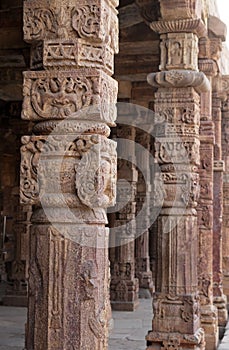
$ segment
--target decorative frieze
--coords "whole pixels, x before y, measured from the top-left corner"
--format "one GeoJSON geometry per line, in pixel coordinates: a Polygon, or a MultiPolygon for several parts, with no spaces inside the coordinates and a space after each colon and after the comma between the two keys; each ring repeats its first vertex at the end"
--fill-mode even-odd
{"type": "Polygon", "coordinates": [[[56,39],[51,40],[46,40],[34,46],[31,51],[31,69],[45,68],[50,69],[57,67],[61,67],[63,69],[81,68],[85,67],[102,69],[109,74],[114,74],[114,52],[106,43],[89,43],[83,39],[66,40],[56,39]]]}

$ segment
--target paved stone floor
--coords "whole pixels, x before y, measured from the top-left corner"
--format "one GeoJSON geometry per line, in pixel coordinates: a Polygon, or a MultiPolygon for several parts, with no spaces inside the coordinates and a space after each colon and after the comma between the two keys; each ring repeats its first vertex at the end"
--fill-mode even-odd
{"type": "Polygon", "coordinates": [[[141,299],[139,306],[135,312],[118,312],[114,311],[113,314],[114,326],[113,330],[110,335],[109,346],[109,350],[146,350],[146,344],[145,337],[149,329],[151,329],[152,317],[152,303],[150,299],[141,299]]]}
{"type": "MultiPolygon", "coordinates": [[[[142,300],[138,309],[134,312],[113,312],[114,327],[111,333],[109,343],[109,350],[145,350],[145,341],[144,339],[147,332],[150,328],[152,317],[152,308],[150,300],[142,300]]],[[[0,350],[22,350],[24,345],[24,326],[26,319],[26,308],[4,307],[0,305],[0,350]]]]}
{"type": "MultiPolygon", "coordinates": [[[[113,312],[114,326],[113,330],[110,336],[109,345],[109,350],[145,350],[145,336],[151,327],[152,311],[151,300],[141,300],[140,305],[135,312],[113,312]]],[[[22,350],[24,346],[24,326],[26,318],[26,309],[24,308],[6,307],[0,306],[0,350],[22,350]]],[[[229,350],[229,323],[228,323],[224,337],[217,350],[229,350]]]]}

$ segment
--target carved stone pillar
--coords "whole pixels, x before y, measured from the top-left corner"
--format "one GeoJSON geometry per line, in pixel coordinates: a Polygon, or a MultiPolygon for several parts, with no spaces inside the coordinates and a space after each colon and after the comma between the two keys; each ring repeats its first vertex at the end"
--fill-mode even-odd
{"type": "Polygon", "coordinates": [[[190,349],[201,350],[205,349],[204,333],[200,323],[200,303],[198,291],[198,249],[199,233],[197,219],[197,208],[199,193],[199,179],[198,168],[200,164],[199,150],[200,146],[199,128],[200,124],[200,93],[208,91],[210,87],[209,81],[203,73],[198,71],[198,37],[206,34],[205,26],[200,19],[192,19],[192,11],[196,10],[194,6],[189,8],[188,2],[180,1],[175,12],[166,0],[161,0],[161,12],[163,20],[151,23],[151,28],[161,34],[161,72],[148,75],[148,82],[158,88],[155,101],[155,133],[156,137],[155,148],[155,157],[161,170],[156,173],[154,188],[155,206],[162,206],[157,222],[157,244],[156,291],[153,297],[154,313],[151,330],[146,337],[149,350],[176,348],[178,350],[186,350],[190,349]]]}
{"type": "MultiPolygon", "coordinates": [[[[136,275],[139,281],[139,287],[145,290],[148,289],[152,294],[153,290],[152,273],[150,269],[149,248],[149,233],[148,229],[150,225],[149,217],[150,213],[150,195],[151,189],[150,180],[150,161],[149,157],[150,147],[150,136],[143,131],[137,128],[136,133],[136,143],[142,146],[148,152],[144,152],[144,157],[143,155],[141,147],[136,147],[136,159],[138,167],[138,180],[137,185],[136,208],[136,214],[141,213],[141,220],[137,221],[137,230],[138,236],[135,242],[135,253],[136,275]],[[144,213],[141,212],[143,209],[143,203],[145,206],[144,213]]],[[[151,294],[146,295],[146,292],[142,291],[142,296],[147,297],[151,297],[151,294]]],[[[141,290],[140,295],[141,297],[141,290]]]]}
{"type": "Polygon", "coordinates": [[[213,242],[214,240],[213,249],[213,287],[214,303],[218,310],[218,325],[224,327],[226,324],[228,315],[227,317],[226,297],[223,292],[223,288],[222,283],[223,283],[222,266],[222,226],[223,204],[223,181],[224,163],[222,159],[221,134],[222,114],[221,110],[222,106],[222,98],[221,94],[220,77],[214,78],[212,106],[212,112],[215,129],[214,163],[214,181],[213,194],[214,198],[213,207],[213,242]]]}
{"type": "MultiPolygon", "coordinates": [[[[111,263],[111,305],[114,310],[127,311],[133,311],[138,305],[138,297],[139,285],[138,280],[135,276],[135,242],[136,224],[135,220],[136,210],[136,194],[137,178],[138,174],[135,165],[135,153],[134,142],[127,142],[126,144],[118,143],[118,154],[122,158],[118,160],[118,184],[117,203],[119,208],[116,212],[115,219],[113,223],[116,230],[116,240],[115,259],[111,263]]],[[[126,139],[130,141],[134,141],[136,132],[134,127],[120,124],[116,129],[117,139],[126,139]]]]}
{"type": "Polygon", "coordinates": [[[222,238],[223,270],[223,290],[227,298],[227,303],[229,303],[229,128],[229,96],[228,92],[229,88],[229,79],[228,75],[223,77],[224,85],[224,92],[226,89],[227,95],[226,101],[224,101],[222,111],[222,158],[224,162],[225,166],[225,170],[223,178],[223,212],[222,233],[222,238]]]}
{"type": "Polygon", "coordinates": [[[110,76],[113,72],[113,53],[117,52],[118,30],[116,6],[118,1],[97,0],[93,2],[85,0],[75,2],[58,0],[54,2],[43,0],[37,2],[26,0],[24,4],[24,36],[26,41],[32,44],[31,67],[34,71],[24,72],[24,98],[22,119],[34,121],[33,135],[22,137],[21,160],[21,202],[34,205],[30,239],[29,299],[26,350],[74,349],[97,350],[107,349],[108,324],[110,316],[109,289],[108,232],[105,226],[107,220],[104,208],[114,205],[116,177],[116,144],[107,138],[110,131],[108,126],[114,125],[115,115],[114,105],[117,94],[117,84],[110,76]]]}
{"type": "MultiPolygon", "coordinates": [[[[213,304],[213,270],[212,266],[213,254],[213,176],[214,154],[214,125],[212,119],[212,90],[201,94],[200,144],[200,164],[199,168],[200,184],[200,193],[199,204],[197,210],[198,214],[199,236],[198,282],[200,298],[200,311],[201,325],[205,332],[206,345],[206,349],[215,350],[218,342],[218,314],[217,309],[213,304]]],[[[208,58],[212,56],[211,43],[209,39],[203,37],[199,44],[199,69],[206,74],[212,85],[212,77],[217,74],[217,66],[215,60],[208,58]]]]}

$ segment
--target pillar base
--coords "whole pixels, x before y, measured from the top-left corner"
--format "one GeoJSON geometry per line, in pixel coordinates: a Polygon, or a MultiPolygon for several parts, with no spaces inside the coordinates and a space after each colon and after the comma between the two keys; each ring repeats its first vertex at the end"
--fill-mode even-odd
{"type": "Polygon", "coordinates": [[[138,299],[137,301],[129,302],[123,302],[119,301],[115,302],[116,301],[112,302],[111,303],[112,310],[117,311],[135,311],[139,304],[139,303],[138,299]]]}
{"type": "Polygon", "coordinates": [[[131,280],[127,280],[123,279],[117,281],[117,280],[113,279],[111,282],[111,306],[113,310],[118,311],[134,311],[137,307],[139,304],[138,296],[139,290],[139,285],[138,280],[139,279],[135,278],[131,280]]]}
{"type": "Polygon", "coordinates": [[[27,307],[28,301],[28,297],[25,295],[8,295],[3,297],[2,304],[4,306],[8,306],[23,307],[27,307]]]}
{"type": "Polygon", "coordinates": [[[225,327],[227,323],[228,318],[227,305],[227,297],[224,295],[220,296],[214,297],[213,302],[214,300],[214,305],[217,307],[218,311],[218,325],[222,327],[225,327]]]}
{"type": "Polygon", "coordinates": [[[212,305],[208,305],[204,306],[201,306],[201,326],[204,330],[205,333],[206,349],[210,350],[214,350],[217,348],[219,339],[218,318],[218,311],[216,307],[212,305]]]}
{"type": "Polygon", "coordinates": [[[136,274],[137,279],[138,277],[139,283],[139,289],[140,287],[139,293],[139,297],[142,298],[151,298],[154,292],[154,284],[152,280],[152,275],[151,271],[147,271],[149,272],[140,272],[136,274]]]}
{"type": "Polygon", "coordinates": [[[203,329],[199,329],[195,334],[191,335],[192,334],[169,333],[163,333],[150,331],[146,337],[147,343],[147,350],[163,350],[167,349],[186,350],[205,350],[205,340],[204,333],[203,329]]]}

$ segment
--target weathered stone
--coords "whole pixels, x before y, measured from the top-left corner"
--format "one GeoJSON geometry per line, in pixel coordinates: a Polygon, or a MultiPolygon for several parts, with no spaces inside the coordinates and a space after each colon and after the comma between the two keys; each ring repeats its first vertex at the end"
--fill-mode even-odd
{"type": "Polygon", "coordinates": [[[36,122],[33,130],[36,135],[22,137],[21,160],[21,203],[35,205],[31,221],[29,283],[29,305],[26,344],[26,349],[43,350],[71,348],[84,349],[107,349],[108,330],[111,316],[109,298],[109,272],[108,249],[109,231],[105,227],[107,220],[104,208],[114,204],[116,189],[116,144],[107,138],[109,134],[109,125],[113,125],[116,117],[115,105],[117,92],[117,84],[110,76],[113,71],[113,55],[118,49],[117,1],[96,0],[93,4],[89,1],[82,1],[75,4],[71,1],[50,3],[42,0],[36,2],[28,0],[24,2],[24,36],[26,41],[32,44],[31,68],[43,71],[24,72],[24,97],[22,118],[36,122]]]}

